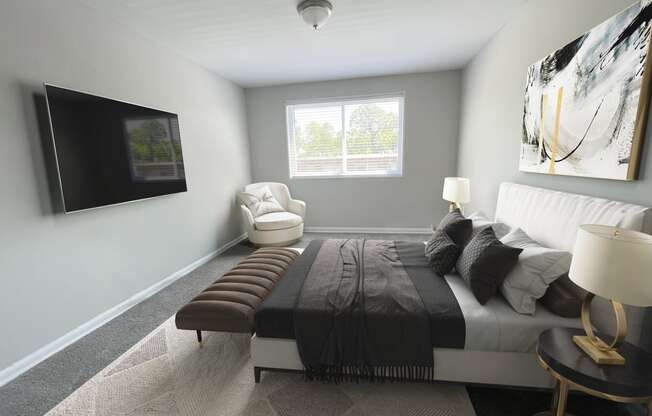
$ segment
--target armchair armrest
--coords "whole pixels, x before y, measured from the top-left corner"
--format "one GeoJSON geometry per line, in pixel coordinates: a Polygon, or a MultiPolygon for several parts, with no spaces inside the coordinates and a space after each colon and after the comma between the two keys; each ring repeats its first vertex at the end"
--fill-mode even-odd
{"type": "Polygon", "coordinates": [[[293,199],[289,199],[288,204],[288,210],[293,213],[298,215],[305,219],[306,208],[306,204],[304,201],[293,199]]]}
{"type": "Polygon", "coordinates": [[[240,205],[243,217],[243,220],[246,226],[253,229],[254,227],[255,221],[254,223],[254,218],[250,210],[244,205],[240,205]]]}

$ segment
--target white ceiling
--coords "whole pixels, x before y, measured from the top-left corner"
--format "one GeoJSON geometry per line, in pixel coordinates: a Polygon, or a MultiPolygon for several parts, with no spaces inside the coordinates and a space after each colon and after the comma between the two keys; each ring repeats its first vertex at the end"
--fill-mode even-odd
{"type": "Polygon", "coordinates": [[[317,31],[312,30],[296,13],[297,0],[81,0],[147,36],[166,45],[193,61],[245,87],[379,75],[459,68],[465,65],[506,22],[526,0],[331,0],[334,9],[330,20],[317,31]]]}

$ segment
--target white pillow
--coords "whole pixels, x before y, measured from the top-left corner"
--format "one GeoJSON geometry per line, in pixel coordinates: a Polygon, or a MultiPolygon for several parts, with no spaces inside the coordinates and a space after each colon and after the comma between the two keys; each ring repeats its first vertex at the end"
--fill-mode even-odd
{"type": "Polygon", "coordinates": [[[510,232],[511,228],[507,225],[503,223],[494,222],[490,220],[481,212],[477,212],[470,214],[467,218],[472,220],[473,224],[473,236],[479,231],[487,226],[491,226],[493,229],[497,239],[500,239],[505,236],[510,232]]]}
{"type": "Polygon", "coordinates": [[[536,309],[536,301],[544,295],[549,285],[562,275],[569,271],[572,258],[571,254],[562,250],[558,250],[544,247],[532,239],[521,229],[517,228],[501,239],[501,242],[509,246],[524,249],[519,256],[519,261],[506,278],[500,288],[501,293],[512,307],[519,313],[533,315],[536,309]]]}
{"type": "Polygon", "coordinates": [[[246,192],[242,192],[238,195],[242,201],[252,213],[255,218],[268,213],[277,212],[285,212],[285,209],[281,205],[274,197],[269,187],[267,185],[262,187],[256,188],[246,192]]]}

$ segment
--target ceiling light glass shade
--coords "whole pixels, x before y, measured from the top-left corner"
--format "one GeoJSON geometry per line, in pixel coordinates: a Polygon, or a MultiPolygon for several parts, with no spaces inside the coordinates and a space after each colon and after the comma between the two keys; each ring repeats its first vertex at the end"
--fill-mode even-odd
{"type": "Polygon", "coordinates": [[[296,7],[299,14],[305,22],[315,29],[316,29],[322,26],[330,16],[332,12],[332,4],[326,0],[304,0],[296,7]]]}

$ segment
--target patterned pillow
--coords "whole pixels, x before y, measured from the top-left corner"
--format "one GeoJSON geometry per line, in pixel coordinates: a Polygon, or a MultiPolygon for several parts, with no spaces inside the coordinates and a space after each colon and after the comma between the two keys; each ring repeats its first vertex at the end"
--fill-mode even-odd
{"type": "Polygon", "coordinates": [[[454,242],[446,232],[442,231],[435,231],[430,239],[427,243],[425,249],[425,255],[433,269],[439,276],[443,276],[449,273],[455,265],[457,260],[462,252],[462,247],[454,243],[454,242]]]}
{"type": "Polygon", "coordinates": [[[435,231],[445,231],[455,244],[462,246],[466,244],[471,236],[473,229],[472,220],[464,218],[459,209],[455,209],[447,214],[441,221],[435,231]]]}
{"type": "Polygon", "coordinates": [[[517,263],[522,249],[510,247],[500,242],[496,237],[492,227],[486,227],[476,234],[471,241],[467,244],[457,262],[456,268],[461,277],[466,281],[478,301],[484,305],[489,299],[495,295],[507,275],[517,263]]]}
{"type": "Polygon", "coordinates": [[[281,205],[274,197],[268,185],[245,192],[241,192],[239,196],[241,200],[247,207],[251,211],[254,218],[258,217],[265,214],[275,212],[285,212],[285,209],[281,205]]]}

